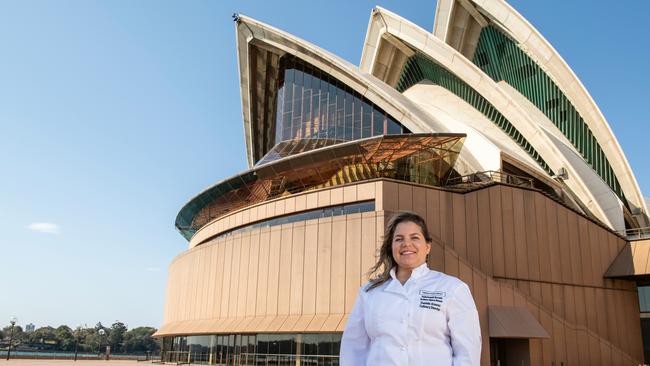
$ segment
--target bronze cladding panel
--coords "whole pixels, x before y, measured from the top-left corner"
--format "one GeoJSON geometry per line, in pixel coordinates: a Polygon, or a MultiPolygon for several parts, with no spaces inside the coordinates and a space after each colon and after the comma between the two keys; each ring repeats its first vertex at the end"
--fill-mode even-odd
{"type": "MultiPolygon", "coordinates": [[[[528,309],[549,334],[551,339],[530,341],[532,364],[633,364],[642,358],[638,305],[634,282],[618,279],[603,279],[603,274],[627,243],[599,225],[537,192],[504,185],[495,185],[465,194],[392,181],[381,180],[327,190],[328,194],[318,191],[293,196],[249,208],[230,218],[215,222],[213,234],[252,221],[329,204],[376,198],[378,211],[288,224],[210,240],[178,256],[170,266],[164,324],[159,334],[186,334],[196,332],[250,332],[273,331],[293,332],[342,330],[360,285],[367,280],[366,272],[373,263],[380,244],[386,217],[399,209],[410,209],[424,215],[435,239],[429,262],[432,267],[462,278],[471,288],[479,311],[484,343],[482,364],[487,365],[489,359],[487,309],[489,305],[522,307],[528,309]]],[[[648,252],[644,261],[638,258],[636,266],[646,271],[648,252]]]]}

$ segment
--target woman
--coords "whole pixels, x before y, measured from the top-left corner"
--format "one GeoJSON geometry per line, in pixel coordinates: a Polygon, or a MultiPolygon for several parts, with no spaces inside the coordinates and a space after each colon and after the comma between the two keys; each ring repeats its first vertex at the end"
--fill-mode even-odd
{"type": "Polygon", "coordinates": [[[340,357],[340,366],[387,365],[434,365],[438,366],[480,365],[481,340],[478,314],[468,286],[458,279],[429,269],[426,262],[431,246],[432,240],[424,220],[413,212],[400,212],[391,218],[386,228],[379,259],[370,273],[380,273],[361,289],[348,320],[342,339],[340,357]]]}

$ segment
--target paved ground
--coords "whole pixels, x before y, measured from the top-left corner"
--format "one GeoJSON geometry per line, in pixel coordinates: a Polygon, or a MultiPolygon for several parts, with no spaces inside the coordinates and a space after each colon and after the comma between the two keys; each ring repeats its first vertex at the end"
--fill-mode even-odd
{"type": "Polygon", "coordinates": [[[134,361],[129,361],[113,360],[109,361],[97,360],[80,360],[76,361],[70,360],[39,360],[13,359],[6,361],[4,358],[0,360],[0,365],[5,366],[62,366],[66,365],[75,366],[133,366],[138,365],[143,366],[152,365],[152,363],[144,361],[140,362],[134,361]]]}

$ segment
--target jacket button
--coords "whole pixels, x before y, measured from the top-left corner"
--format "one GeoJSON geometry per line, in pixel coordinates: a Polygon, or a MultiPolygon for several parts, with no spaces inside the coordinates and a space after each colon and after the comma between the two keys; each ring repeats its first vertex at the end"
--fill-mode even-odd
{"type": "Polygon", "coordinates": [[[406,351],[406,347],[404,346],[402,346],[401,349],[402,351],[406,351]]]}

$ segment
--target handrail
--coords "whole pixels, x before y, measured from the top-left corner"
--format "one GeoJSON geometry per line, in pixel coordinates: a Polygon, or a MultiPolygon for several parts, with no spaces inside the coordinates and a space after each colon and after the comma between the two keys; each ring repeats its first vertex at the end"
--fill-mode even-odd
{"type": "Polygon", "coordinates": [[[517,186],[523,186],[531,188],[534,188],[534,179],[527,177],[525,177],[499,171],[487,170],[489,171],[484,171],[476,172],[471,174],[453,178],[450,178],[447,182],[446,186],[470,185],[474,185],[495,182],[505,183],[517,186]]]}
{"type": "Polygon", "coordinates": [[[629,240],[650,239],[650,227],[641,227],[639,228],[635,228],[623,230],[618,231],[618,233],[625,237],[629,240]]]}

